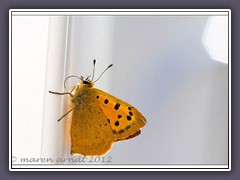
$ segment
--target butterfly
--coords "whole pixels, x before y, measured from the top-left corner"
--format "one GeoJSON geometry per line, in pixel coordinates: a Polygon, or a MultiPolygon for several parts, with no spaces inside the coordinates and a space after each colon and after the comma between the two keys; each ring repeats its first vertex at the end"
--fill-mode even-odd
{"type": "Polygon", "coordinates": [[[93,81],[96,61],[94,58],[93,65],[93,72],[92,79],[82,77],[70,76],[64,80],[64,86],[65,88],[65,83],[68,78],[75,77],[80,79],[79,83],[74,86],[71,92],[66,92],[62,93],[50,91],[48,92],[59,95],[69,95],[72,102],[73,107],[58,120],[59,121],[71,112],[72,112],[70,133],[71,141],[71,155],[78,154],[86,156],[100,156],[105,154],[110,151],[113,143],[116,142],[133,138],[137,136],[141,133],[141,128],[146,124],[146,120],[142,113],[130,104],[115,97],[99,89],[94,88],[94,84],[103,74],[108,68],[112,67],[112,64],[107,67],[99,77],[97,80],[93,81]]]}

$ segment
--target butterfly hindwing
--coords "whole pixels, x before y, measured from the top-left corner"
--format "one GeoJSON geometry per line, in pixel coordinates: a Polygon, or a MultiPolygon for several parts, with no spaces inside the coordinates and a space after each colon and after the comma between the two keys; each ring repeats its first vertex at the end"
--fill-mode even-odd
{"type": "Polygon", "coordinates": [[[114,137],[112,133],[112,130],[109,124],[105,115],[100,107],[96,106],[96,100],[91,96],[84,94],[81,98],[81,103],[79,103],[73,111],[72,117],[71,132],[72,146],[71,148],[72,154],[76,153],[84,155],[104,155],[107,151],[111,149],[112,144],[114,141],[114,137]]]}
{"type": "Polygon", "coordinates": [[[112,132],[114,136],[114,141],[116,141],[128,139],[132,138],[140,134],[140,129],[146,124],[146,120],[142,114],[135,108],[131,105],[105,92],[95,88],[92,88],[89,92],[99,103],[102,110],[102,111],[106,117],[112,129],[112,132]]]}

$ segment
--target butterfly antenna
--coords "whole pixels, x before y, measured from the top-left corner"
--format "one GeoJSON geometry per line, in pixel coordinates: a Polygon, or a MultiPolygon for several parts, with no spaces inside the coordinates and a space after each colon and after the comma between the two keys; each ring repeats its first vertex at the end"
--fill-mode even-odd
{"type": "Polygon", "coordinates": [[[68,76],[64,81],[64,88],[66,88],[65,84],[68,79],[73,77],[77,78],[81,80],[82,79],[77,76],[71,75],[73,76],[68,76]]]}
{"type": "Polygon", "coordinates": [[[96,78],[98,79],[93,82],[94,83],[99,80],[106,70],[113,66],[113,64],[110,64],[102,73],[99,77],[100,78],[96,78]]]}
{"type": "Polygon", "coordinates": [[[95,72],[95,68],[96,60],[94,58],[93,63],[93,69],[92,80],[93,82],[95,72]]]}

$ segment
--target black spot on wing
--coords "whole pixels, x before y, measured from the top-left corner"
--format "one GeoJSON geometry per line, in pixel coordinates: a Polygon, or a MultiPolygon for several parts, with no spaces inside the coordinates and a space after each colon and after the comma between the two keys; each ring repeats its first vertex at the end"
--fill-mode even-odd
{"type": "Polygon", "coordinates": [[[131,116],[127,116],[127,120],[130,121],[132,119],[131,116]]]}
{"type": "Polygon", "coordinates": [[[124,129],[128,130],[131,126],[128,126],[124,129]]]}
{"type": "Polygon", "coordinates": [[[121,134],[125,131],[122,129],[117,132],[120,134],[121,134]]]}
{"type": "Polygon", "coordinates": [[[115,124],[115,126],[119,126],[119,121],[116,121],[115,124]]]}
{"type": "Polygon", "coordinates": [[[117,102],[114,107],[115,110],[118,110],[120,106],[119,102],[118,104],[117,102]]]}
{"type": "Polygon", "coordinates": [[[107,99],[105,99],[104,102],[106,104],[108,104],[109,100],[107,99]]]}

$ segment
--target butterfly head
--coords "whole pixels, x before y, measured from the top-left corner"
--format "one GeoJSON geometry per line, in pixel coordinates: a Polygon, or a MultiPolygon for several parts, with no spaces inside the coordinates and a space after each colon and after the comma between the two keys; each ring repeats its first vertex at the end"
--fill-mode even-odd
{"type": "Polygon", "coordinates": [[[81,79],[80,86],[83,87],[92,88],[94,85],[93,81],[88,78],[91,76],[89,76],[86,78],[85,78],[81,76],[80,81],[81,79]]]}

